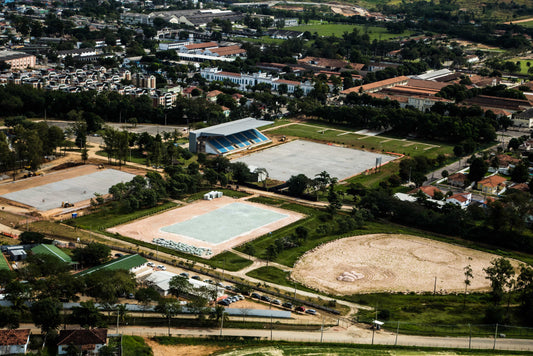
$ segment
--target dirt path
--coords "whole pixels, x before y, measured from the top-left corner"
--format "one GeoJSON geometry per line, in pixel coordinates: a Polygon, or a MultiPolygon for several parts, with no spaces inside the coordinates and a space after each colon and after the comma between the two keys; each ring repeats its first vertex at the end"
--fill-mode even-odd
{"type": "Polygon", "coordinates": [[[227,348],[219,346],[195,345],[162,345],[156,342],[149,338],[145,338],[146,344],[151,347],[154,355],[155,356],[184,355],[189,356],[205,356],[213,354],[213,353],[227,348]]]}
{"type": "Polygon", "coordinates": [[[528,18],[520,20],[515,20],[503,23],[506,24],[515,24],[527,22],[533,21],[533,17],[529,17],[531,18],[528,18]]]}

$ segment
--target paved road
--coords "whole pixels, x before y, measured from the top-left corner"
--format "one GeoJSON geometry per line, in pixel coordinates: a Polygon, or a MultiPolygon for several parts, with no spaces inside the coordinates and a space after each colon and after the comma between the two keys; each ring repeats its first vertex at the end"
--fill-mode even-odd
{"type": "MultiPolygon", "coordinates": [[[[399,334],[397,338],[395,333],[384,331],[376,331],[374,335],[371,330],[353,327],[347,328],[336,327],[326,328],[323,333],[319,331],[302,331],[270,330],[267,322],[264,329],[240,329],[200,328],[170,328],[171,335],[179,336],[212,336],[216,335],[235,336],[252,336],[266,339],[292,341],[317,342],[351,343],[362,344],[369,344],[415,346],[446,348],[469,348],[469,344],[472,349],[483,349],[490,350],[494,349],[501,350],[533,351],[533,340],[523,339],[512,339],[498,338],[494,344],[494,338],[471,338],[471,344],[468,337],[428,337],[412,335],[405,335],[399,334]]],[[[121,326],[119,331],[123,334],[145,336],[163,336],[168,335],[168,329],[164,327],[121,326]]],[[[33,333],[40,333],[40,330],[31,324],[21,324],[21,328],[31,328],[33,333]]],[[[115,332],[115,328],[110,328],[110,332],[115,332]]]]}

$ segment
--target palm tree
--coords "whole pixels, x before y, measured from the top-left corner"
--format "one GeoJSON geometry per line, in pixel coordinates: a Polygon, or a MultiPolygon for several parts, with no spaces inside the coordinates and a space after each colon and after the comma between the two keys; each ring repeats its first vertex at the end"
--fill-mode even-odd
{"type": "Polygon", "coordinates": [[[119,332],[119,328],[120,322],[124,323],[128,315],[126,305],[122,304],[117,304],[115,313],[117,317],[117,335],[119,332]]]}

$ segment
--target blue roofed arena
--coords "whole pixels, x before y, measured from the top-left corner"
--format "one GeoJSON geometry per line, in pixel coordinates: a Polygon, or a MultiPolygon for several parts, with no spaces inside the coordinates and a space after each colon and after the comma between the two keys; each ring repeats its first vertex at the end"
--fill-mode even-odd
{"type": "Polygon", "coordinates": [[[272,141],[256,129],[269,124],[268,122],[251,118],[246,118],[192,131],[189,133],[189,150],[194,153],[227,154],[233,153],[270,142],[272,141]]]}

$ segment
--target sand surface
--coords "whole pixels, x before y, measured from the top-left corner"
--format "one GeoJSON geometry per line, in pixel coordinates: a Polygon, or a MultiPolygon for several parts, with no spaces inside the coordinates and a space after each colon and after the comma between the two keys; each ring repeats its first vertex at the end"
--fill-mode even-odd
{"type": "MultiPolygon", "coordinates": [[[[470,265],[474,275],[469,290],[487,290],[490,285],[483,268],[489,267],[491,261],[499,256],[463,247],[409,235],[374,234],[350,237],[330,242],[305,253],[295,265],[291,277],[308,286],[330,293],[343,295],[359,293],[383,291],[402,292],[433,292],[436,277],[436,291],[443,293],[465,290],[464,266],[470,265]],[[337,280],[344,272],[354,272],[364,277],[352,281],[337,280]]],[[[518,261],[511,261],[515,268],[519,265],[518,261]]]]}
{"type": "MultiPolygon", "coordinates": [[[[304,215],[295,212],[246,201],[248,197],[239,199],[224,196],[221,198],[214,199],[210,201],[204,200],[199,200],[185,206],[167,211],[163,213],[133,222],[108,229],[107,231],[151,243],[154,238],[158,237],[176,242],[180,242],[197,247],[209,248],[214,252],[212,256],[268,233],[290,224],[304,217],[304,215]],[[160,228],[185,221],[236,202],[251,205],[283,214],[287,217],[239,235],[218,244],[214,244],[204,241],[179,234],[162,231],[160,228]]],[[[210,256],[202,256],[209,259],[210,256]]],[[[213,230],[213,234],[218,233],[213,230]]]]}

